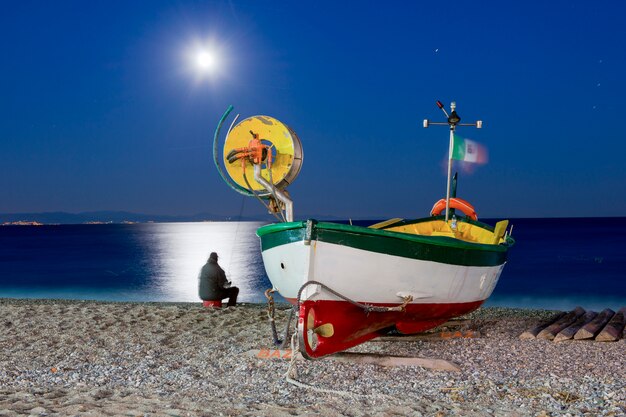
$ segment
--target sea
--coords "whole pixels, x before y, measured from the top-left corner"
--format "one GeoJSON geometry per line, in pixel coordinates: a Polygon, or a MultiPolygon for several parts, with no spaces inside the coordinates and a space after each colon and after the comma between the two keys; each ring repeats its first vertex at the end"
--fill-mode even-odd
{"type": "MultiPolygon", "coordinates": [[[[162,223],[14,226],[0,227],[0,298],[72,299],[83,300],[163,302],[198,302],[197,287],[198,272],[211,252],[217,252],[228,277],[240,290],[239,302],[265,303],[264,291],[271,287],[262,263],[259,240],[255,232],[262,222],[196,222],[192,223],[162,223]]],[[[516,242],[509,252],[509,258],[494,292],[484,305],[495,306],[565,310],[580,306],[587,309],[600,310],[607,308],[618,309],[626,305],[626,218],[533,218],[510,220],[513,226],[512,235],[516,242]]],[[[499,219],[484,221],[491,224],[499,219]]]]}

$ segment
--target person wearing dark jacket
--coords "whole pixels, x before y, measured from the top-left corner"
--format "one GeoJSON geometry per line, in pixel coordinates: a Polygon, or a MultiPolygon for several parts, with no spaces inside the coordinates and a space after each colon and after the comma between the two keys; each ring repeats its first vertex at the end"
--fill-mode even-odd
{"type": "Polygon", "coordinates": [[[235,306],[239,290],[237,287],[231,287],[229,282],[226,278],[224,270],[218,265],[218,254],[212,251],[207,262],[202,268],[199,275],[199,297],[204,301],[220,301],[228,297],[228,306],[235,306]]]}

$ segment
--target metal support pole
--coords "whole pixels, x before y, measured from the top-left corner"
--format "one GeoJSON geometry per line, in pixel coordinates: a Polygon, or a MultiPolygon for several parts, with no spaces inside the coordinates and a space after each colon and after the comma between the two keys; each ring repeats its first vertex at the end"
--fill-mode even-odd
{"type": "Polygon", "coordinates": [[[452,157],[454,142],[454,125],[451,125],[450,128],[449,151],[448,165],[447,178],[446,206],[445,213],[445,220],[447,224],[449,217],[449,211],[450,189],[451,178],[452,162],[452,157]]]}
{"type": "Polygon", "coordinates": [[[258,164],[254,164],[254,176],[255,180],[259,183],[269,192],[275,195],[279,200],[285,204],[285,211],[287,222],[293,222],[293,203],[291,199],[284,193],[269,183],[266,179],[261,176],[261,166],[258,164]]]}

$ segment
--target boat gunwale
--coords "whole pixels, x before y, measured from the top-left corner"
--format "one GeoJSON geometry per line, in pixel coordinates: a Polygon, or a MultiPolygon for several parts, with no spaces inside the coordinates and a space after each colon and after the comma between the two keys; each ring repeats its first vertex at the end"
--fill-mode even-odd
{"type": "MultiPolygon", "coordinates": [[[[390,231],[383,229],[373,229],[368,227],[351,225],[331,222],[318,221],[310,218],[309,220],[292,222],[269,224],[261,227],[255,232],[259,238],[267,235],[295,229],[306,229],[308,221],[313,221],[316,229],[335,231],[364,235],[370,235],[404,240],[412,242],[464,249],[487,251],[506,252],[516,242],[508,235],[504,243],[496,244],[490,244],[470,242],[445,236],[429,236],[413,234],[401,232],[390,231]]],[[[443,219],[443,216],[433,216],[433,217],[411,220],[405,220],[394,223],[388,226],[408,225],[428,221],[443,219]]],[[[493,232],[493,227],[481,222],[463,219],[462,221],[473,224],[489,231],[493,232]]]]}

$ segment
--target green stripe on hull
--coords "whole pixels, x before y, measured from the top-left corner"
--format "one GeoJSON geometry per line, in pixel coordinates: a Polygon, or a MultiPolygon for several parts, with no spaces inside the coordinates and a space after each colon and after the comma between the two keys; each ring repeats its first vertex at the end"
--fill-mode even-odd
{"type": "Polygon", "coordinates": [[[300,222],[295,223],[285,223],[274,225],[263,226],[256,231],[261,240],[261,250],[264,251],[272,248],[278,246],[290,243],[304,240],[306,228],[306,223],[300,222]],[[293,225],[297,224],[297,226],[286,228],[280,228],[275,226],[293,225]],[[271,232],[267,230],[271,228],[271,232]]]}
{"type": "Polygon", "coordinates": [[[310,238],[317,241],[346,246],[373,252],[381,253],[408,258],[424,260],[456,265],[473,266],[494,266],[503,264],[507,258],[508,246],[477,244],[440,236],[424,236],[393,232],[356,226],[322,222],[316,223],[311,232],[311,236],[307,236],[307,222],[293,222],[264,226],[258,229],[257,234],[261,239],[261,247],[262,251],[278,246],[310,238]]]}

